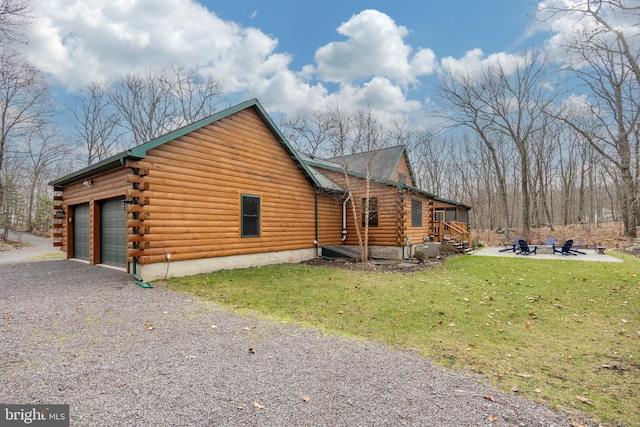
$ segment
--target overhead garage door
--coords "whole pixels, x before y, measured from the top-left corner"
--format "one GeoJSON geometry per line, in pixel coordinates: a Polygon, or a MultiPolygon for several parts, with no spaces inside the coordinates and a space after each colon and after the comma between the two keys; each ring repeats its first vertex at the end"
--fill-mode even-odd
{"type": "Polygon", "coordinates": [[[116,198],[107,200],[101,203],[101,237],[100,242],[101,263],[114,266],[126,267],[126,212],[122,206],[122,202],[123,198],[116,198]]]}
{"type": "Polygon", "coordinates": [[[89,261],[90,245],[90,237],[89,204],[88,203],[75,206],[73,218],[73,258],[89,261]]]}

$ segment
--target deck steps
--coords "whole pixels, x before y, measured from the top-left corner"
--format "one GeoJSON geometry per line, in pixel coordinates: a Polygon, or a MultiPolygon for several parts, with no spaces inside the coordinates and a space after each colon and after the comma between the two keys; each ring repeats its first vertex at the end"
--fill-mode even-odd
{"type": "Polygon", "coordinates": [[[473,249],[468,247],[467,242],[459,242],[446,236],[443,237],[442,246],[444,252],[465,254],[469,254],[473,252],[473,249]]]}
{"type": "Polygon", "coordinates": [[[331,245],[327,246],[322,246],[322,256],[330,258],[345,258],[360,259],[360,252],[357,250],[343,246],[337,245],[331,245]]]}

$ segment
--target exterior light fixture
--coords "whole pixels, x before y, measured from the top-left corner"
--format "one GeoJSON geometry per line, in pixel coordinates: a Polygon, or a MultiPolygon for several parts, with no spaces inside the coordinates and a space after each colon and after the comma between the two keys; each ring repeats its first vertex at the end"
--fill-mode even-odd
{"type": "Polygon", "coordinates": [[[126,206],[130,204],[134,204],[134,201],[132,199],[128,199],[126,198],[121,201],[122,209],[125,210],[126,210],[126,206]]]}

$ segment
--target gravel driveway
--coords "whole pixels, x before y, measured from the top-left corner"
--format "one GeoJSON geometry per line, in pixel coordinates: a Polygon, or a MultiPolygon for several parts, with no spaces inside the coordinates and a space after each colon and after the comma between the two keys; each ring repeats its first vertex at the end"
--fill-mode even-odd
{"type": "Polygon", "coordinates": [[[571,426],[564,415],[511,394],[503,394],[467,376],[451,373],[410,352],[394,350],[381,344],[327,335],[315,330],[233,314],[222,307],[164,289],[144,289],[135,285],[130,276],[122,272],[76,262],[59,260],[6,264],[0,264],[0,403],[70,404],[71,426],[403,426],[571,426]]]}
{"type": "Polygon", "coordinates": [[[10,240],[27,244],[29,246],[14,250],[0,251],[0,264],[4,264],[27,261],[46,254],[59,253],[59,248],[54,247],[51,239],[41,237],[28,233],[15,232],[11,229],[8,236],[10,240]]]}

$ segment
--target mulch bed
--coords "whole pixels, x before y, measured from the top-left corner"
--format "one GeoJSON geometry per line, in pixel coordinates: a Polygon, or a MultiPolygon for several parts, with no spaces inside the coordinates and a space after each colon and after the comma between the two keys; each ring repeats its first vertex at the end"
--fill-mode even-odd
{"type": "Polygon", "coordinates": [[[405,260],[401,261],[393,260],[371,260],[367,263],[360,262],[345,258],[326,259],[320,258],[317,258],[302,262],[306,265],[320,266],[357,271],[364,271],[388,273],[400,273],[413,272],[425,270],[442,264],[444,258],[430,258],[427,262],[419,263],[413,260],[405,260]]]}

